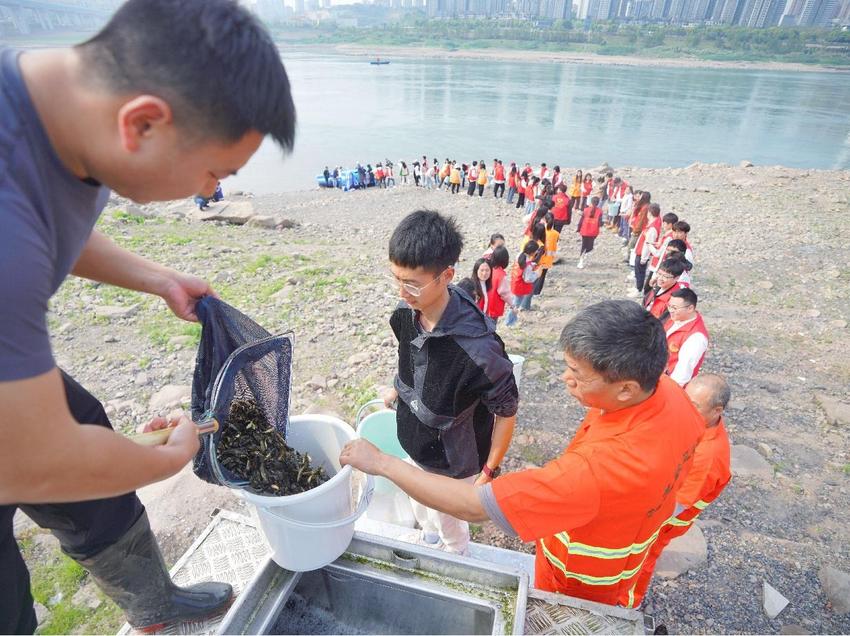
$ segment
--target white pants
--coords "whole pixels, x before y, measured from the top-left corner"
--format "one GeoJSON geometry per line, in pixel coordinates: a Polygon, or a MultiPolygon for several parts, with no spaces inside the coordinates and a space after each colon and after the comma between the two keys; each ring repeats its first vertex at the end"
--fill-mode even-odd
{"type": "MultiPolygon", "coordinates": [[[[470,539],[468,522],[456,518],[452,516],[427,507],[411,498],[411,505],[415,519],[422,529],[426,539],[430,536],[438,537],[445,547],[446,551],[458,554],[467,554],[470,539]]],[[[471,484],[477,479],[477,474],[461,480],[471,484]]],[[[411,459],[407,458],[408,463],[420,469],[425,470],[411,459]]]]}

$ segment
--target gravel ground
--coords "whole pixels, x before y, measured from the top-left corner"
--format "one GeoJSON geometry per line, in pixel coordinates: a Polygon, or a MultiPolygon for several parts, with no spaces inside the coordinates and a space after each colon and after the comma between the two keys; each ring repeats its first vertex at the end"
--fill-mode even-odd
{"type": "MultiPolygon", "coordinates": [[[[850,617],[831,611],[816,574],[823,563],[850,572],[850,529],[845,512],[850,501],[850,423],[831,425],[815,401],[815,393],[848,400],[850,365],[843,351],[850,335],[850,235],[846,225],[850,172],[696,165],[683,169],[623,169],[617,172],[692,225],[696,262],[692,277],[712,339],[704,370],[726,375],[734,392],[726,423],[733,442],[759,450],[774,468],[771,478],[737,477],[699,521],[708,542],[708,564],[677,579],[653,583],[645,608],[674,633],[774,633],[793,624],[812,632],[849,633],[850,617]],[[791,601],[775,621],[761,610],[761,581],[770,583],[791,601]]],[[[296,337],[293,413],[321,410],[336,412],[351,422],[356,408],[392,377],[396,349],[386,320],[394,304],[392,290],[383,283],[387,239],[405,213],[424,206],[452,214],[461,222],[467,244],[459,270],[465,276],[493,231],[505,233],[513,256],[521,233],[520,213],[501,202],[464,196],[402,187],[368,192],[315,191],[242,198],[260,215],[279,215],[299,223],[292,229],[269,229],[196,221],[187,201],[143,209],[146,220],[118,200],[105,213],[99,227],[121,243],[159,261],[210,278],[222,296],[273,332],[292,329],[296,337]]],[[[115,424],[127,432],[166,406],[150,402],[165,384],[186,398],[193,368],[197,328],[175,320],[157,299],[70,279],[54,298],[50,321],[59,363],[106,403],[115,424]],[[104,307],[131,309],[108,318],[104,307]]],[[[628,288],[619,244],[613,236],[602,235],[586,269],[575,269],[579,243],[576,233],[565,231],[560,245],[564,261],[550,272],[542,299],[514,328],[500,330],[510,351],[526,356],[517,433],[505,465],[510,469],[543,464],[563,450],[584,412],[565,392],[560,381],[563,365],[556,343],[561,328],[576,310],[600,299],[624,297],[628,288]]],[[[212,505],[236,506],[235,499],[184,474],[177,504],[155,496],[149,505],[168,555],[179,555],[207,521],[212,505]]],[[[517,549],[533,550],[486,524],[473,530],[476,540],[517,549]]]]}

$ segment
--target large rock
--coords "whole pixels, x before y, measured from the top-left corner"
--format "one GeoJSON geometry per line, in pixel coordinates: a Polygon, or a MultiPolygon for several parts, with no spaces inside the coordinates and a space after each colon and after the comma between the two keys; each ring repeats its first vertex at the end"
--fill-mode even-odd
{"type": "Polygon", "coordinates": [[[740,445],[733,445],[731,449],[731,455],[732,473],[736,476],[752,476],[764,478],[772,478],[774,474],[774,467],[760,455],[756,450],[746,446],[740,445]]]}
{"type": "Polygon", "coordinates": [[[191,387],[187,385],[166,385],[151,397],[149,406],[151,410],[156,411],[177,408],[184,405],[189,405],[191,400],[191,387]]]}
{"type": "Polygon", "coordinates": [[[850,426],[850,404],[841,401],[828,395],[821,393],[815,393],[814,396],[816,402],[823,410],[830,425],[839,426],[850,426]]]}
{"type": "Polygon", "coordinates": [[[252,227],[259,227],[268,229],[272,229],[276,227],[279,221],[277,217],[266,215],[257,215],[250,218],[245,225],[252,227]]]}
{"type": "Polygon", "coordinates": [[[775,619],[787,606],[790,602],[782,594],[765,581],[763,581],[763,608],[766,615],[771,619],[775,619]]]}
{"type": "Polygon", "coordinates": [[[221,221],[237,225],[244,225],[252,218],[256,216],[256,212],[252,201],[230,201],[210,210],[200,211],[199,218],[203,221],[221,221]]]}
{"type": "Polygon", "coordinates": [[[110,319],[119,319],[131,317],[140,310],[138,303],[130,306],[94,306],[95,316],[110,319]]]}
{"type": "Polygon", "coordinates": [[[688,571],[701,567],[707,562],[707,544],[702,530],[695,524],[685,534],[672,540],[662,553],[657,562],[655,572],[660,578],[673,579],[688,571]]]}
{"type": "Polygon", "coordinates": [[[834,611],[839,614],[846,614],[850,613],[850,574],[839,570],[830,566],[823,566],[817,574],[824,592],[828,599],[834,611]]]}

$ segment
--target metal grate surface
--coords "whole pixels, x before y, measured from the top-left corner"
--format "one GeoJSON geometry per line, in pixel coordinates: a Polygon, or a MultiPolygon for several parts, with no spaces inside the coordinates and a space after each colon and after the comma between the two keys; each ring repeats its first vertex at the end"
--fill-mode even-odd
{"type": "MultiPolygon", "coordinates": [[[[171,570],[172,579],[179,585],[188,585],[209,581],[227,582],[233,586],[235,595],[240,594],[254,575],[261,564],[265,562],[271,552],[261,531],[252,518],[227,511],[221,510],[171,570]]],[[[215,634],[228,608],[219,614],[202,620],[175,624],[158,633],[176,635],[215,634]]],[[[124,636],[137,633],[126,623],[119,632],[119,636],[124,636]]]]}
{"type": "Polygon", "coordinates": [[[640,612],[613,607],[555,594],[531,590],[527,600],[525,627],[525,634],[554,635],[583,635],[612,634],[623,635],[644,634],[644,623],[643,616],[640,612]]]}

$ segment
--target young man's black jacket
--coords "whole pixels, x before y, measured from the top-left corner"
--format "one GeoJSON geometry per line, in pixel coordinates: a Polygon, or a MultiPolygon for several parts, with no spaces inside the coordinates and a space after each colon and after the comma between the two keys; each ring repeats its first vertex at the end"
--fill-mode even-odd
{"type": "Polygon", "coordinates": [[[489,454],[495,416],[508,417],[517,414],[518,392],[513,373],[513,366],[491,320],[484,315],[470,297],[454,286],[449,286],[449,304],[432,332],[426,332],[419,323],[417,313],[402,301],[392,315],[389,322],[398,340],[399,368],[393,384],[399,395],[397,415],[399,441],[411,458],[426,470],[456,478],[465,478],[479,473],[489,454]]]}

